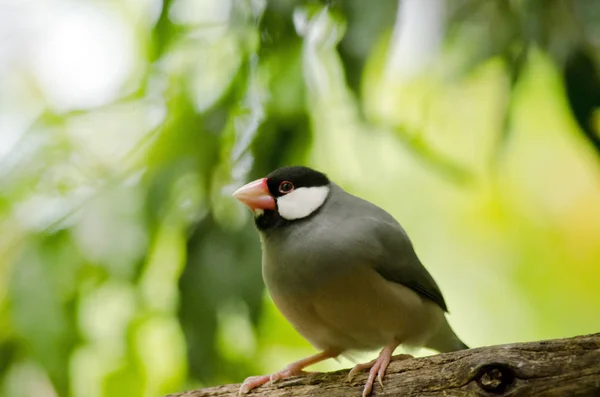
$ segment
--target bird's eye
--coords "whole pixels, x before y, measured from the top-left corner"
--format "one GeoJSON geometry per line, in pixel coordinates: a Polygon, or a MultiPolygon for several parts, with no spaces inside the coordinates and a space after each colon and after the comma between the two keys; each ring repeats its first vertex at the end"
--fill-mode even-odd
{"type": "Polygon", "coordinates": [[[290,182],[288,181],[284,181],[280,183],[279,188],[279,192],[285,194],[290,192],[294,189],[294,185],[290,182]]]}

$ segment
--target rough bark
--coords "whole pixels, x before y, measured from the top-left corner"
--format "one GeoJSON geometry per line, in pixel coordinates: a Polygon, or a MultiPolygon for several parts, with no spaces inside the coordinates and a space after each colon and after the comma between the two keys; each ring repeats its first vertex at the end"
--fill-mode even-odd
{"type": "MultiPolygon", "coordinates": [[[[392,362],[384,379],[384,391],[376,381],[372,396],[572,396],[600,396],[600,333],[591,335],[535,342],[493,346],[392,362]]],[[[268,396],[272,397],[289,396],[360,396],[367,374],[358,375],[352,385],[347,382],[348,369],[334,372],[317,374],[281,380],[272,385],[266,385],[253,390],[248,396],[268,396]]],[[[231,384],[175,394],[166,397],[198,397],[237,396],[239,384],[231,384]]]]}

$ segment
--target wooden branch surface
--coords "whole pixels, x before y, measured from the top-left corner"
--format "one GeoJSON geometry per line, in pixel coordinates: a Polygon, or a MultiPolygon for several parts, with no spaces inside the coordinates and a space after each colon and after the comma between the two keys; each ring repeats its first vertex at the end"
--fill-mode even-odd
{"type": "MultiPolygon", "coordinates": [[[[372,396],[521,396],[600,397],[600,333],[591,335],[526,343],[493,346],[392,362],[384,379],[384,391],[376,381],[372,396]]],[[[363,372],[355,378],[353,384],[347,382],[348,369],[340,371],[290,378],[257,388],[249,393],[247,397],[316,396],[360,396],[367,375],[363,372]]],[[[239,384],[225,385],[170,395],[166,397],[202,397],[237,396],[239,384]]]]}

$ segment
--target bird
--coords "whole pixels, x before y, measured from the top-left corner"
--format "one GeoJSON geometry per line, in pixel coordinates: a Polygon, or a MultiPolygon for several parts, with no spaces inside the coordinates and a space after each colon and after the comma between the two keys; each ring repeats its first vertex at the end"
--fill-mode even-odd
{"type": "Polygon", "coordinates": [[[370,395],[376,378],[383,388],[383,379],[389,363],[394,360],[413,357],[409,355],[392,356],[397,346],[412,348],[425,347],[443,353],[470,348],[457,337],[447,320],[448,307],[438,285],[419,259],[413,244],[403,227],[388,212],[372,203],[348,192],[323,173],[307,166],[291,165],[276,169],[264,177],[245,184],[234,192],[233,196],[252,211],[262,250],[262,277],[274,304],[295,330],[320,352],[294,362],[274,374],[248,377],[240,386],[239,393],[245,394],[262,385],[289,377],[309,374],[304,368],[331,358],[381,349],[378,357],[370,362],[357,364],[349,371],[348,380],[352,381],[357,373],[368,370],[369,374],[362,392],[363,397],[370,395]]]}

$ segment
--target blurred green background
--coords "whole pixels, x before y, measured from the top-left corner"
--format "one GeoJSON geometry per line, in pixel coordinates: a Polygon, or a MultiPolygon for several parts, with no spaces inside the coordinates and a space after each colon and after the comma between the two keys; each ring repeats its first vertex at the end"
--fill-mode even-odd
{"type": "MultiPolygon", "coordinates": [[[[7,397],[151,397],[198,387],[242,381],[246,376],[271,372],[314,351],[287,323],[272,304],[261,280],[259,241],[249,211],[230,196],[241,184],[286,164],[307,164],[323,171],[348,190],[385,208],[402,223],[449,302],[450,321],[461,338],[472,347],[593,333],[600,329],[600,72],[600,2],[592,0],[533,0],[511,1],[459,0],[298,1],[284,0],[62,0],[28,1],[0,1],[0,395],[7,397]]],[[[352,366],[351,362],[330,360],[313,368],[327,370],[352,366]]]]}

